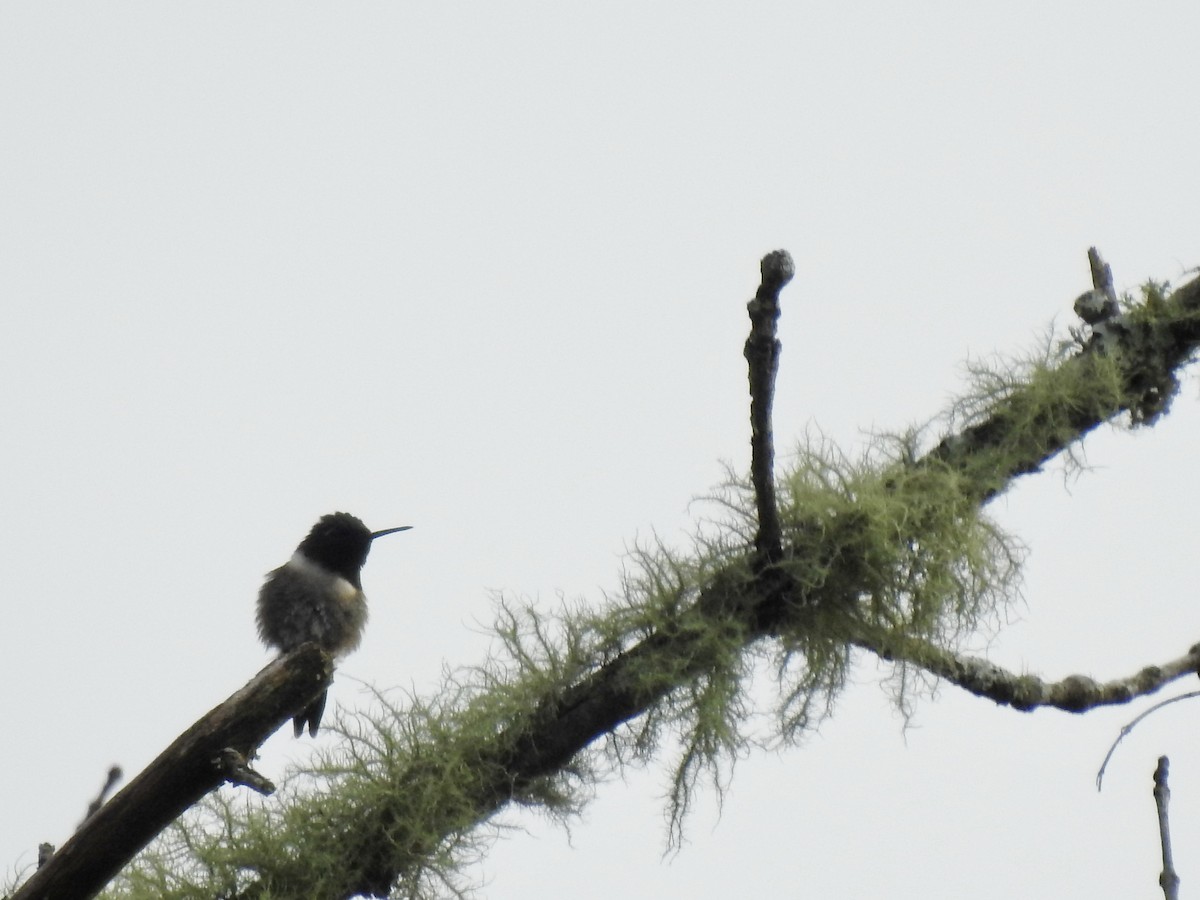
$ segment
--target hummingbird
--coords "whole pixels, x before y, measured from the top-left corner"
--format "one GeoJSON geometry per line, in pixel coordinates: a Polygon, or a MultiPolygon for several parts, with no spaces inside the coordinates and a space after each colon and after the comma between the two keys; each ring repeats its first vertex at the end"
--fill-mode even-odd
{"type": "MultiPolygon", "coordinates": [[[[373,532],[357,517],[344,511],[322,516],[300,543],[288,562],[268,574],[259,594],[257,605],[257,625],[259,636],[265,644],[286,653],[306,642],[314,642],[332,656],[341,657],[359,646],[367,616],[367,606],[361,583],[361,571],[375,538],[412,528],[403,526],[373,532]]],[[[300,737],[307,724],[310,735],[316,736],[328,694],[323,691],[293,722],[296,737],[300,737]]]]}

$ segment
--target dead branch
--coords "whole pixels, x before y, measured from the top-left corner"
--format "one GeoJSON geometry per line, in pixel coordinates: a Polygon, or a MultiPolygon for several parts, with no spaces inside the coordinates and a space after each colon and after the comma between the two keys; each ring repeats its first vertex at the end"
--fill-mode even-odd
{"type": "Polygon", "coordinates": [[[244,759],[252,756],[259,746],[331,682],[333,661],[314,644],[307,644],[271,663],[242,688],[195,723],[122,790],[87,819],[76,832],[13,896],[10,900],[85,900],[95,895],[140,850],[173,820],[230,777],[222,762],[231,747],[244,759]]]}
{"type": "Polygon", "coordinates": [[[1170,790],[1168,784],[1169,761],[1166,756],[1160,756],[1154,774],[1154,786],[1153,794],[1156,804],[1163,863],[1163,869],[1158,880],[1164,893],[1165,900],[1178,900],[1178,891],[1180,879],[1174,868],[1172,848],[1170,836],[1168,808],[1170,799],[1170,790]]]}

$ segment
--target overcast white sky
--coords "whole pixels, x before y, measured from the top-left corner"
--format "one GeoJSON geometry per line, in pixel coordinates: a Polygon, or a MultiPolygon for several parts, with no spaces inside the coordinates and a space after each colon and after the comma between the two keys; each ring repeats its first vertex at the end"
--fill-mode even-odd
{"type": "MultiPolygon", "coordinates": [[[[333,699],[366,702],[356,680],[429,689],[442,666],[478,662],[495,589],[554,603],[558,592],[599,603],[633,538],[687,528],[689,501],[748,460],[743,310],[767,250],[790,249],[799,272],[785,295],[776,429],[785,448],[812,426],[854,449],[867,429],[898,428],[937,413],[960,385],[963,359],[1028,347],[1089,286],[1086,247],[1099,246],[1125,288],[1151,276],[1180,282],[1200,260],[1195,4],[416,3],[150,3],[0,4],[0,566],[4,587],[0,866],[29,865],[41,840],[62,843],[114,761],[133,773],[267,662],[252,623],[256,589],[320,514],[345,508],[375,527],[417,526],[375,548],[364,577],[373,615],[363,647],[343,665],[333,699]]],[[[1155,897],[1159,862],[1150,776],[1159,753],[1172,756],[1176,850],[1186,893],[1200,885],[1200,706],[1179,704],[1151,719],[1124,744],[1098,797],[1092,776],[1119,726],[1146,705],[1074,718],[1054,711],[1022,716],[944,687],[905,734],[868,660],[822,732],[798,750],[751,756],[739,766],[722,813],[702,802],[682,853],[665,860],[661,769],[604,785],[571,835],[526,815],[476,872],[491,900],[530,897],[1155,897]]],[[[987,652],[997,663],[1054,677],[1078,671],[1111,678],[1180,654],[1200,637],[1195,581],[1197,383],[1188,381],[1171,417],[1150,434],[1098,433],[1086,446],[1095,471],[1067,484],[1057,472],[1026,480],[992,510],[1031,547],[1023,604],[987,652]]],[[[270,776],[310,747],[283,732],[268,743],[261,767],[270,776]]]]}

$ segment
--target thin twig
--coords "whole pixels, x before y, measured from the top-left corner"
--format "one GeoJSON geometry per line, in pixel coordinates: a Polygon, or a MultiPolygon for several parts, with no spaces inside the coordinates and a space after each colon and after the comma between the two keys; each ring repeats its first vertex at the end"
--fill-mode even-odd
{"type": "Polygon", "coordinates": [[[1096,782],[1098,791],[1102,790],[1102,782],[1107,766],[1120,742],[1144,719],[1161,708],[1179,701],[1200,696],[1200,691],[1192,691],[1187,693],[1158,702],[1143,712],[1121,728],[1120,732],[1109,749],[1100,768],[1097,773],[1096,782]]]}
{"type": "Polygon", "coordinates": [[[227,747],[222,749],[213,760],[213,764],[224,776],[227,783],[246,786],[268,797],[275,792],[276,787],[271,781],[251,767],[245,755],[236,749],[227,747]]]}
{"type": "Polygon", "coordinates": [[[774,457],[772,415],[773,396],[781,345],[776,336],[779,314],[779,293],[794,275],[794,262],[785,250],[777,250],[766,255],[761,261],[762,283],[748,306],[752,328],[744,346],[744,354],[747,361],[751,402],[751,444],[752,450],[751,473],[756,496],[758,527],[755,545],[760,566],[767,566],[782,559],[782,535],[776,500],[773,467],[774,457]]]}
{"type": "Polygon", "coordinates": [[[1095,247],[1091,247],[1088,251],[1089,264],[1094,289],[1103,291],[1111,296],[1115,301],[1116,295],[1111,267],[1104,261],[1095,247]]]}
{"type": "Polygon", "coordinates": [[[1088,258],[1093,286],[1092,290],[1086,292],[1075,300],[1074,309],[1081,319],[1090,326],[1103,343],[1105,333],[1109,330],[1104,323],[1119,317],[1120,307],[1113,280],[1111,267],[1104,262],[1096,248],[1092,247],[1088,251],[1088,258]]]}
{"type": "Polygon", "coordinates": [[[1179,877],[1174,868],[1169,826],[1168,808],[1170,799],[1170,790],[1168,784],[1169,761],[1167,756],[1160,756],[1153,776],[1155,785],[1153,793],[1157,809],[1163,864],[1163,870],[1159,877],[1159,883],[1164,893],[1165,900],[1178,900],[1179,877]]]}
{"type": "Polygon", "coordinates": [[[105,782],[97,796],[89,805],[84,818],[79,827],[100,809],[115,786],[123,776],[122,769],[118,766],[112,766],[107,773],[105,782]]]}

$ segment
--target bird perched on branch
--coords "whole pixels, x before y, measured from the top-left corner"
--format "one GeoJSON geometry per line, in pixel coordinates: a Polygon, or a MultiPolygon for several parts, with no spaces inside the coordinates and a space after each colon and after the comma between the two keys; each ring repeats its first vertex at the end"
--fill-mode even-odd
{"type": "MultiPolygon", "coordinates": [[[[307,642],[314,642],[334,657],[349,653],[359,645],[367,616],[367,606],[361,583],[361,571],[375,538],[412,528],[405,526],[371,532],[360,519],[347,513],[337,512],[322,517],[299,545],[289,561],[268,574],[258,598],[257,621],[259,636],[269,646],[288,652],[307,642]]],[[[307,725],[310,734],[316,736],[328,693],[323,691],[293,722],[296,737],[300,736],[307,725]]]]}

